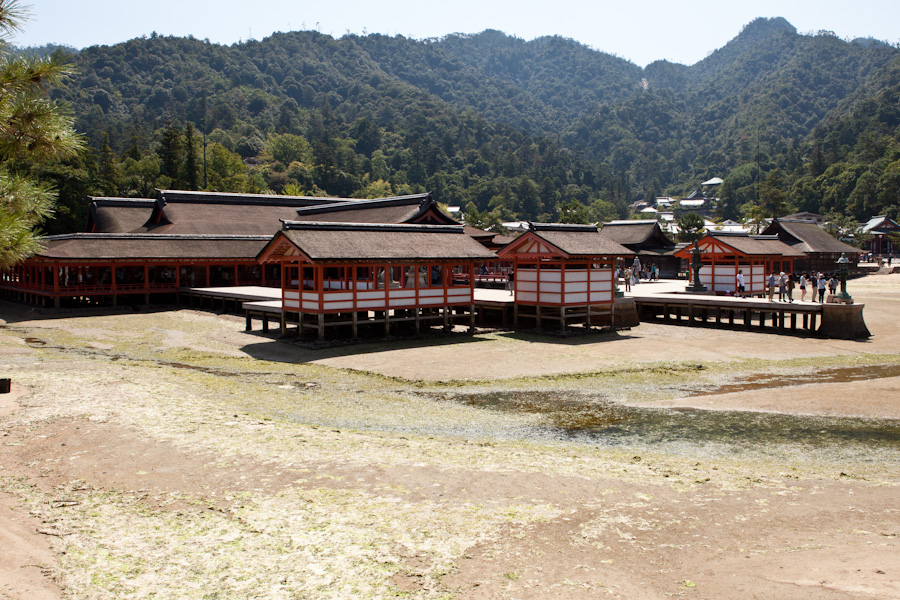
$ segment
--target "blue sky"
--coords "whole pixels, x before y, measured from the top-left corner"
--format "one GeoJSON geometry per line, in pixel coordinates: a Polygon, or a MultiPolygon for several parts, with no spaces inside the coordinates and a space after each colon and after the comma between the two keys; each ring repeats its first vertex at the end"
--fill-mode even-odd
{"type": "Polygon", "coordinates": [[[735,2],[698,0],[666,1],[590,0],[520,1],[460,0],[438,3],[404,0],[358,1],[308,0],[157,0],[153,3],[130,0],[25,0],[21,3],[31,6],[32,18],[12,41],[19,46],[64,43],[79,48],[100,44],[113,44],[156,31],[162,35],[193,36],[228,45],[252,37],[259,40],[277,31],[315,29],[338,38],[347,32],[397,34],[418,39],[443,36],[450,33],[476,33],[491,27],[527,40],[544,35],[559,35],[579,41],[595,49],[617,55],[643,66],[659,58],[691,65],[736,36],[742,27],[756,17],[783,16],[802,33],[829,30],[844,38],[873,37],[895,44],[900,42],[900,2],[880,0],[824,0],[735,2]]]}

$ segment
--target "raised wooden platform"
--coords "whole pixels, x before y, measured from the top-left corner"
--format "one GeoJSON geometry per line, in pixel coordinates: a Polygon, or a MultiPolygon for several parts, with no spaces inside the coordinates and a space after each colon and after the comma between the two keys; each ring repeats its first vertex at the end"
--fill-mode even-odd
{"type": "Polygon", "coordinates": [[[835,303],[828,296],[827,303],[772,301],[762,298],[740,298],[724,296],[667,293],[633,295],[641,320],[654,320],[668,323],[701,326],[730,327],[774,333],[805,333],[826,337],[846,339],[861,339],[870,335],[862,318],[863,305],[835,303]]]}

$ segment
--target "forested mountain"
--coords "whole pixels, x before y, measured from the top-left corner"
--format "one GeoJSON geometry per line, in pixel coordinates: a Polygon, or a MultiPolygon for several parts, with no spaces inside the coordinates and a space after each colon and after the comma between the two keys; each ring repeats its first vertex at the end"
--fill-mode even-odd
{"type": "Polygon", "coordinates": [[[796,209],[844,213],[863,220],[871,213],[896,213],[900,198],[900,108],[900,49],[872,40],[845,41],[828,32],[802,36],[784,19],[757,19],[724,47],[691,67],[659,61],[644,68],[561,37],[546,37],[528,42],[494,31],[422,41],[381,35],[332,37],[309,31],[278,33],[264,40],[222,46],[195,39],[156,36],[82,50],[73,56],[80,73],[55,95],[72,103],[79,129],[88,137],[94,153],[44,172],[61,186],[61,207],[53,231],[81,228],[86,194],[146,196],[157,186],[368,197],[431,190],[443,202],[465,206],[472,217],[489,223],[501,219],[590,220],[626,217],[631,202],[663,193],[682,194],[710,176],[724,176],[722,218],[796,209]]]}

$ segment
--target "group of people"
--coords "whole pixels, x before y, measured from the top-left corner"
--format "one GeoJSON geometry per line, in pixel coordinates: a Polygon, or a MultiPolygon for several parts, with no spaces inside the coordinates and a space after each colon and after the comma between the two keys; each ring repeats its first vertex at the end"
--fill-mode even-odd
{"type": "Polygon", "coordinates": [[[659,281],[659,271],[655,264],[651,263],[649,266],[645,266],[643,270],[637,267],[627,267],[623,270],[618,268],[615,271],[615,277],[617,282],[620,278],[624,279],[625,287],[625,291],[630,291],[632,285],[638,284],[642,278],[648,281],[659,281]]]}
{"type": "Polygon", "coordinates": [[[837,289],[838,281],[834,274],[826,275],[820,272],[811,275],[805,272],[800,275],[799,281],[795,280],[795,275],[781,272],[779,274],[771,273],[767,279],[767,291],[769,301],[774,301],[774,295],[777,291],[779,301],[793,302],[793,293],[795,288],[799,287],[800,293],[800,301],[806,301],[807,287],[811,293],[811,302],[825,303],[826,293],[834,295],[837,289]]]}
{"type": "Polygon", "coordinates": [[[632,266],[621,269],[617,267],[615,271],[615,275],[616,281],[623,277],[625,284],[625,291],[630,291],[632,285],[636,285],[643,279],[650,281],[659,281],[659,269],[655,263],[642,265],[639,259],[636,256],[632,266]]]}

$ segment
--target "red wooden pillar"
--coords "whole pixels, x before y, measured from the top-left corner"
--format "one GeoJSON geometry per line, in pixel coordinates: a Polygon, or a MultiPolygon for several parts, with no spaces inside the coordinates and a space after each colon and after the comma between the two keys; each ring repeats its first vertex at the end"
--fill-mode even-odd
{"type": "Polygon", "coordinates": [[[206,273],[206,281],[205,285],[206,287],[210,287],[211,286],[210,279],[210,266],[208,263],[205,265],[206,273]]]}
{"type": "Polygon", "coordinates": [[[235,263],[233,271],[234,271],[233,285],[236,286],[239,284],[238,275],[239,268],[237,263],[235,263]]]}
{"type": "MultiPolygon", "coordinates": [[[[324,284],[324,267],[320,266],[315,266],[313,269],[313,284],[314,290],[318,293],[319,307],[320,313],[324,311],[324,295],[325,291],[324,284]]],[[[301,304],[302,302],[302,284],[301,286],[301,304]]],[[[302,276],[302,270],[300,274],[302,276]]]]}

